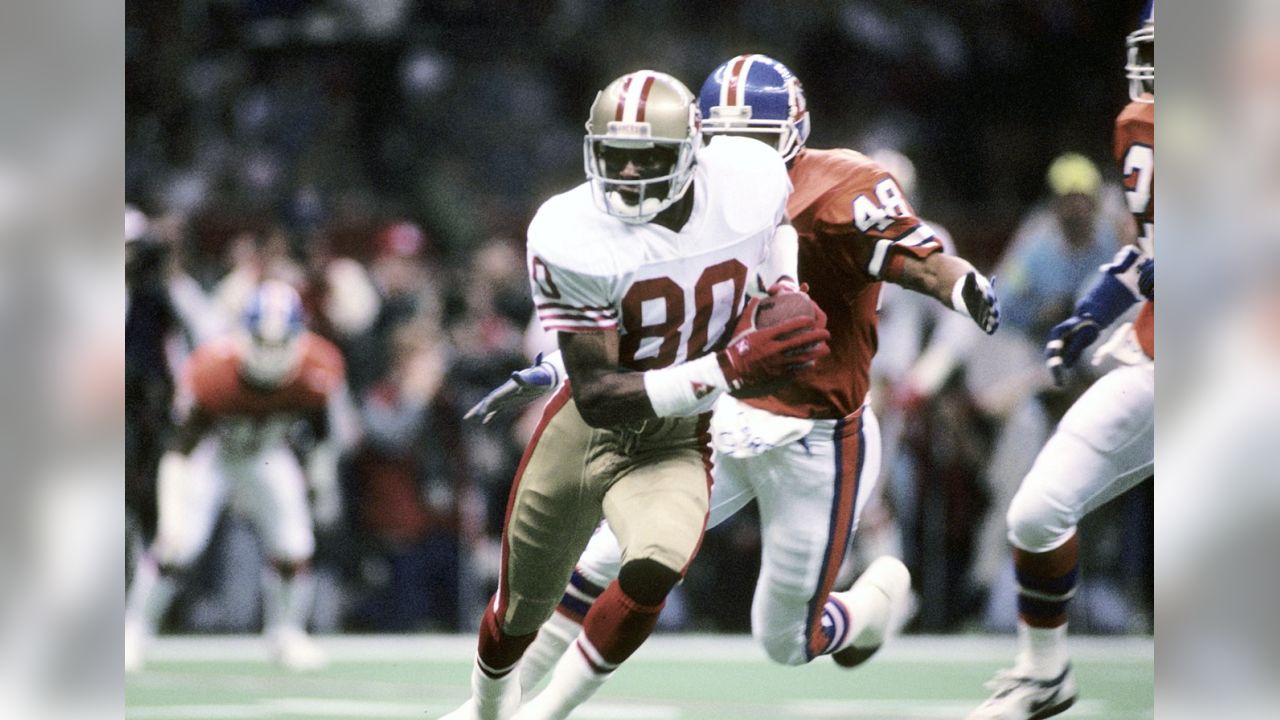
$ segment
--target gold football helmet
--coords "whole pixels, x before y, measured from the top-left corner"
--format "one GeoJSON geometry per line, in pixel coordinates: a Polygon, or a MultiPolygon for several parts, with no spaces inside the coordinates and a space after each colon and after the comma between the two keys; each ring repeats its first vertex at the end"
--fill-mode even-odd
{"type": "Polygon", "coordinates": [[[584,165],[597,206],[606,213],[630,223],[646,223],[682,197],[689,188],[693,175],[694,155],[701,145],[701,121],[696,97],[679,81],[664,73],[642,70],[619,77],[597,94],[592,106],[584,140],[584,165]]]}

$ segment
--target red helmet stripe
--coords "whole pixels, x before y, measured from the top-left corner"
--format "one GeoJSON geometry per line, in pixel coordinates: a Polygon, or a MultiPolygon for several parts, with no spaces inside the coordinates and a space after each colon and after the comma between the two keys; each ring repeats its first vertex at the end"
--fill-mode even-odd
{"type": "Polygon", "coordinates": [[[733,106],[738,103],[737,92],[741,71],[749,56],[743,55],[735,59],[734,63],[729,72],[728,87],[726,101],[726,105],[733,106]]]}
{"type": "Polygon", "coordinates": [[[645,79],[641,87],[636,112],[635,122],[645,122],[645,111],[647,99],[655,80],[654,74],[648,74],[645,79]]]}
{"type": "Polygon", "coordinates": [[[631,84],[634,74],[629,74],[624,80],[618,99],[615,114],[615,121],[622,121],[623,119],[626,102],[627,94],[631,84]]]}

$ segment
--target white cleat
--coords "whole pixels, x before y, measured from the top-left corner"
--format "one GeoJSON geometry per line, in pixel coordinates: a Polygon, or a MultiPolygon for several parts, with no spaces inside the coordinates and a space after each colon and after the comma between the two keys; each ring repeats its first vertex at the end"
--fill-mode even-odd
{"type": "Polygon", "coordinates": [[[992,696],[967,716],[965,720],[1039,720],[1058,715],[1072,706],[1078,697],[1078,689],[1069,663],[1061,674],[1051,679],[1036,679],[1017,674],[1014,669],[1000,670],[993,680],[987,683],[987,687],[994,691],[992,696]]]}
{"type": "Polygon", "coordinates": [[[842,667],[853,668],[869,660],[880,648],[889,636],[899,631],[907,619],[911,597],[911,579],[909,571],[901,561],[891,556],[883,556],[874,561],[861,575],[847,593],[850,613],[866,625],[849,641],[849,646],[831,654],[832,660],[842,667]]]}
{"type": "Polygon", "coordinates": [[[270,641],[273,659],[284,668],[293,672],[304,672],[318,670],[328,666],[328,656],[304,631],[294,628],[284,628],[272,632],[270,641]]]}
{"type": "Polygon", "coordinates": [[[137,623],[126,622],[124,633],[124,664],[126,673],[133,673],[142,670],[144,663],[144,657],[143,653],[146,640],[145,633],[137,623]]]}

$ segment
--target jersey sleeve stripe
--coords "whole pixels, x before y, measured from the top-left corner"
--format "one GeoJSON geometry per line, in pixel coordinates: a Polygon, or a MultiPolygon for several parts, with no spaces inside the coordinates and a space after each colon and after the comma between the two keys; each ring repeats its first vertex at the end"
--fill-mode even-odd
{"type": "Polygon", "coordinates": [[[926,224],[921,223],[896,239],[881,239],[876,241],[871,258],[867,267],[867,272],[873,277],[879,279],[884,271],[886,262],[893,247],[910,248],[941,247],[937,239],[936,232],[926,224]]]}
{"type": "Polygon", "coordinates": [[[616,314],[616,309],[611,306],[585,306],[551,302],[544,302],[536,305],[537,310],[564,310],[586,312],[600,312],[616,314]]]}
{"type": "Polygon", "coordinates": [[[607,322],[612,323],[616,321],[616,317],[611,315],[604,315],[577,313],[559,312],[539,312],[538,317],[542,321],[562,320],[576,322],[602,323],[607,322]]]}
{"type": "Polygon", "coordinates": [[[613,330],[617,327],[615,323],[599,324],[586,324],[578,325],[564,324],[557,322],[551,323],[543,323],[543,328],[548,332],[592,332],[613,330]]]}
{"type": "Polygon", "coordinates": [[[936,233],[928,225],[922,224],[894,242],[913,247],[922,245],[932,240],[936,237],[936,233]]]}
{"type": "Polygon", "coordinates": [[[871,259],[867,267],[867,271],[872,277],[879,278],[890,247],[894,241],[886,239],[876,241],[873,251],[871,259]]]}

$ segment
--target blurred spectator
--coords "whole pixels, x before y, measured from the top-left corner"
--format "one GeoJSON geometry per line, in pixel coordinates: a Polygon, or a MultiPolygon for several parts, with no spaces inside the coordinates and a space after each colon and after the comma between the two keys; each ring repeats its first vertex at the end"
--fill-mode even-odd
{"type": "Polygon", "coordinates": [[[173,223],[154,222],[131,206],[126,208],[125,226],[127,303],[125,329],[126,508],[138,524],[142,539],[148,542],[155,532],[156,512],[154,477],[157,462],[172,429],[172,408],[175,391],[175,377],[189,349],[218,332],[208,301],[196,283],[178,268],[174,253],[173,223]]]}
{"type": "Polygon", "coordinates": [[[373,255],[369,267],[369,275],[381,301],[377,317],[363,341],[352,347],[353,358],[361,367],[357,387],[364,388],[375,378],[382,377],[389,369],[391,349],[394,335],[398,327],[419,317],[429,318],[433,333],[438,331],[442,309],[440,295],[440,277],[426,259],[428,240],[421,228],[412,222],[398,220],[385,224],[372,238],[373,255]]]}
{"type": "Polygon", "coordinates": [[[1060,156],[1049,166],[1046,177],[1051,196],[1045,204],[1029,213],[1021,223],[996,270],[1003,304],[1002,330],[1019,332],[1037,345],[1052,326],[1069,315],[1084,282],[1093,276],[1099,266],[1109,262],[1117,249],[1129,239],[1131,222],[1116,188],[1103,185],[1101,173],[1091,160],[1077,153],[1067,153],[1060,156]]]}
{"type": "Polygon", "coordinates": [[[391,369],[364,397],[362,411],[366,432],[364,445],[352,465],[357,527],[368,542],[370,555],[362,561],[362,576],[370,586],[355,611],[353,621],[359,628],[382,631],[459,630],[459,545],[458,528],[459,496],[466,481],[465,452],[459,436],[459,417],[440,394],[452,353],[428,320],[398,325],[392,334],[391,369]]]}

